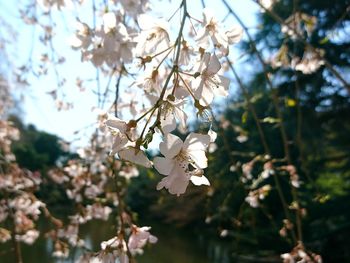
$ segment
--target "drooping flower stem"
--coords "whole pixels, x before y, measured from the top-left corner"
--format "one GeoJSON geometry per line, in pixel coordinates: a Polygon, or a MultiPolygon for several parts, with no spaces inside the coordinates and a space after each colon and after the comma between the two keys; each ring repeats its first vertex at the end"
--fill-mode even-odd
{"type": "Polygon", "coordinates": [[[115,117],[118,117],[118,107],[119,93],[119,89],[121,80],[124,70],[124,66],[123,63],[119,72],[119,77],[118,75],[117,81],[115,87],[115,99],[114,103],[115,117]]]}
{"type": "MultiPolygon", "coordinates": [[[[9,200],[6,196],[6,201],[9,213],[9,215],[11,219],[11,237],[14,251],[15,257],[15,262],[18,263],[23,263],[21,249],[20,244],[18,240],[16,240],[16,227],[15,216],[11,207],[9,203],[9,200]]],[[[7,196],[7,193],[6,194],[7,196]]]]}
{"type": "MultiPolygon", "coordinates": [[[[180,3],[180,8],[183,7],[183,14],[178,36],[175,42],[175,45],[171,47],[169,52],[168,55],[171,52],[173,47],[176,47],[176,53],[173,65],[169,74],[166,79],[160,95],[157,101],[153,107],[136,120],[136,122],[138,122],[150,112],[151,112],[151,114],[147,120],[145,125],[140,136],[139,141],[142,141],[143,136],[146,130],[146,128],[150,121],[156,109],[158,109],[157,119],[156,119],[155,123],[152,127],[159,123],[161,114],[160,113],[160,107],[164,98],[166,90],[173,75],[176,73],[178,74],[178,64],[180,56],[181,48],[181,40],[185,23],[188,16],[187,9],[187,5],[186,0],[183,0],[181,4],[180,3]]],[[[164,60],[165,58],[159,63],[161,64],[164,60]]]]}
{"type": "Polygon", "coordinates": [[[274,12],[272,10],[268,9],[258,1],[256,0],[251,0],[257,4],[267,13],[276,21],[282,26],[282,25],[286,27],[290,30],[297,36],[300,41],[302,41],[305,46],[313,51],[316,55],[318,59],[322,59],[324,62],[324,64],[327,68],[344,86],[348,91],[350,94],[350,83],[347,82],[342,76],[333,66],[333,65],[320,54],[319,50],[306,41],[302,35],[289,25],[284,22],[283,19],[274,12]]]}
{"type": "Polygon", "coordinates": [[[121,239],[125,241],[126,249],[126,253],[129,259],[130,263],[136,263],[136,261],[132,255],[127,242],[126,241],[125,221],[124,219],[125,209],[123,200],[121,194],[121,190],[118,184],[118,173],[115,169],[113,165],[113,160],[111,160],[112,165],[111,165],[114,178],[115,186],[116,190],[116,194],[118,202],[118,207],[119,227],[119,231],[118,235],[121,239]]]}

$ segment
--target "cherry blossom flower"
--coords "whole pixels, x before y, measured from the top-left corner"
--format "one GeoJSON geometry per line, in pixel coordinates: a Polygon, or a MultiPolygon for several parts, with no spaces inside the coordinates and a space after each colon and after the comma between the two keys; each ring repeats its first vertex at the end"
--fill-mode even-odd
{"type": "Polygon", "coordinates": [[[92,218],[99,219],[106,221],[107,221],[109,216],[112,211],[112,209],[108,206],[103,206],[99,203],[95,203],[95,204],[87,206],[88,213],[91,214],[92,218]]]}
{"type": "Polygon", "coordinates": [[[122,5],[124,9],[130,16],[135,17],[140,14],[145,12],[149,7],[149,5],[148,0],[113,0],[114,3],[120,2],[122,5]]]}
{"type": "Polygon", "coordinates": [[[191,60],[191,57],[195,55],[194,48],[188,45],[189,44],[185,41],[182,41],[182,43],[180,55],[179,60],[179,64],[186,66],[190,64],[191,60]]]}
{"type": "Polygon", "coordinates": [[[220,236],[221,237],[223,238],[228,236],[229,232],[227,229],[223,229],[222,231],[221,229],[220,236]]]}
{"type": "Polygon", "coordinates": [[[317,22],[317,18],[314,16],[310,16],[304,13],[298,12],[296,12],[286,19],[284,23],[281,28],[282,33],[284,33],[290,36],[294,39],[303,34],[303,30],[305,30],[309,36],[310,35],[311,35],[316,26],[317,22]]]}
{"type": "Polygon", "coordinates": [[[201,75],[195,79],[192,83],[193,88],[195,89],[194,94],[195,98],[199,100],[201,105],[208,106],[213,100],[215,95],[228,96],[228,90],[230,82],[228,78],[217,74],[221,67],[219,60],[215,54],[211,55],[209,53],[205,53],[201,61],[197,71],[201,75]]]}
{"type": "Polygon", "coordinates": [[[10,201],[10,207],[22,212],[27,215],[30,215],[32,218],[37,219],[41,212],[39,208],[45,205],[40,201],[36,200],[32,200],[32,198],[27,194],[23,194],[10,201]]]}
{"type": "MultiPolygon", "coordinates": [[[[271,10],[273,6],[277,1],[278,3],[278,0],[259,0],[259,2],[262,6],[268,10],[271,10]]],[[[263,9],[260,11],[265,12],[265,10],[263,9]]]]}
{"type": "MultiPolygon", "coordinates": [[[[298,62],[297,63],[295,66],[295,70],[300,71],[304,74],[311,74],[315,72],[325,63],[323,59],[319,57],[321,56],[320,55],[311,50],[306,50],[304,53],[302,60],[298,62]]],[[[318,50],[317,52],[321,53],[319,54],[324,54],[324,50],[318,50]]]]}
{"type": "Polygon", "coordinates": [[[199,44],[202,48],[207,49],[209,44],[209,40],[210,38],[215,48],[218,48],[226,57],[228,54],[228,48],[229,44],[234,44],[239,42],[243,34],[243,30],[239,27],[235,26],[225,33],[222,26],[217,20],[211,10],[206,7],[203,11],[203,18],[202,27],[199,31],[197,40],[199,44]]]}
{"type": "Polygon", "coordinates": [[[163,82],[162,76],[166,75],[166,72],[163,72],[157,69],[153,69],[151,70],[146,70],[146,71],[135,83],[135,85],[143,89],[147,96],[153,95],[155,96],[160,94],[161,92],[161,88],[162,80],[163,82]]]}
{"type": "Polygon", "coordinates": [[[306,252],[304,246],[300,243],[295,247],[294,247],[290,253],[285,253],[281,255],[282,260],[283,258],[283,263],[293,263],[297,262],[310,263],[314,262],[315,263],[323,263],[322,258],[321,256],[311,252],[310,251],[306,252]]]}
{"type": "Polygon", "coordinates": [[[203,174],[203,169],[207,167],[207,157],[205,156],[205,152],[210,142],[210,136],[196,133],[190,133],[184,142],[178,137],[172,134],[166,134],[164,142],[160,142],[160,151],[164,157],[157,157],[153,160],[155,169],[156,168],[159,173],[166,175],[157,185],[157,191],[164,187],[169,190],[169,193],[179,195],[185,193],[187,187],[190,180],[196,185],[208,185],[210,184],[208,180],[203,174]]]}
{"type": "Polygon", "coordinates": [[[271,189],[271,186],[269,185],[265,185],[255,190],[250,191],[248,195],[245,199],[245,200],[251,207],[256,208],[259,206],[259,200],[262,200],[267,196],[271,189]]]}
{"type": "Polygon", "coordinates": [[[127,179],[131,179],[131,178],[139,176],[139,172],[137,168],[135,166],[131,165],[126,165],[128,166],[123,166],[119,172],[119,175],[127,179]]]}
{"type": "Polygon", "coordinates": [[[81,247],[85,244],[84,240],[80,239],[78,235],[79,231],[79,226],[76,221],[75,223],[70,224],[64,229],[59,229],[57,232],[57,236],[60,238],[64,238],[68,240],[69,244],[70,244],[75,247],[76,246],[81,247]]]}
{"type": "Polygon", "coordinates": [[[154,19],[154,18],[144,14],[141,14],[138,18],[138,23],[141,29],[142,30],[140,34],[135,40],[137,43],[135,50],[136,56],[140,57],[144,57],[146,55],[160,51],[164,50],[169,47],[169,36],[168,32],[170,32],[169,28],[169,24],[164,20],[158,19],[154,19]]]}
{"type": "Polygon", "coordinates": [[[133,129],[131,124],[114,117],[111,117],[106,121],[106,125],[110,128],[114,136],[114,140],[111,153],[113,155],[117,153],[121,159],[137,164],[144,166],[148,168],[152,166],[152,164],[147,157],[143,151],[135,147],[135,143],[129,141],[130,136],[134,137],[133,129]],[[128,134],[128,136],[125,135],[128,134]]]}
{"type": "Polygon", "coordinates": [[[87,24],[79,21],[77,21],[76,24],[76,34],[72,36],[69,40],[69,44],[71,45],[73,49],[80,49],[78,48],[87,49],[92,43],[92,35],[91,30],[87,24]]]}
{"type": "Polygon", "coordinates": [[[69,255],[69,251],[68,246],[66,243],[62,242],[56,241],[54,247],[54,252],[52,254],[53,257],[60,258],[68,258],[69,255]]]}
{"type": "Polygon", "coordinates": [[[52,7],[56,7],[59,11],[60,10],[65,7],[69,7],[70,9],[73,5],[74,6],[72,1],[70,0],[36,0],[36,1],[41,8],[46,12],[48,12],[52,7]]]}
{"type": "Polygon", "coordinates": [[[69,177],[64,174],[64,173],[57,169],[58,170],[50,170],[48,173],[48,175],[55,183],[60,184],[64,184],[62,183],[67,182],[69,181],[69,177]]]}
{"type": "Polygon", "coordinates": [[[129,248],[133,254],[139,253],[140,254],[143,252],[142,249],[147,243],[147,242],[152,243],[156,243],[158,239],[154,236],[149,233],[150,227],[142,227],[140,228],[134,225],[132,228],[132,232],[129,238],[128,245],[129,248]]]}
{"type": "Polygon", "coordinates": [[[175,130],[176,126],[176,120],[178,120],[181,127],[179,128],[184,129],[186,129],[186,126],[187,116],[183,109],[184,106],[186,102],[185,100],[176,100],[174,96],[172,95],[168,95],[166,100],[163,101],[161,108],[161,116],[160,120],[163,133],[169,133],[174,130],[175,130]]]}
{"type": "Polygon", "coordinates": [[[302,183],[299,179],[299,176],[297,172],[296,167],[292,165],[288,165],[286,166],[282,166],[281,169],[287,171],[289,173],[290,177],[290,181],[292,186],[296,188],[299,188],[302,183]]]}
{"type": "Polygon", "coordinates": [[[135,43],[129,35],[128,31],[125,25],[117,20],[116,14],[112,12],[108,12],[103,15],[103,20],[104,22],[103,27],[103,31],[101,35],[103,39],[103,45],[106,57],[105,59],[108,65],[114,65],[118,61],[120,61],[119,57],[120,58],[127,63],[131,62],[133,57],[132,50],[135,45],[135,43]]]}
{"type": "Polygon", "coordinates": [[[120,263],[128,263],[129,259],[126,252],[127,250],[126,244],[124,240],[120,240],[118,237],[114,237],[110,239],[101,243],[101,248],[102,250],[97,257],[93,258],[95,259],[90,262],[99,263],[113,263],[118,259],[120,263]]]}
{"type": "Polygon", "coordinates": [[[271,174],[272,175],[276,173],[275,172],[273,168],[273,165],[271,161],[269,161],[265,163],[263,168],[263,172],[261,173],[261,177],[265,179],[269,178],[271,174]]]}
{"type": "Polygon", "coordinates": [[[20,241],[30,245],[34,243],[35,241],[39,236],[39,231],[35,230],[36,229],[33,229],[29,230],[22,235],[16,235],[15,237],[17,241],[20,241]]]}

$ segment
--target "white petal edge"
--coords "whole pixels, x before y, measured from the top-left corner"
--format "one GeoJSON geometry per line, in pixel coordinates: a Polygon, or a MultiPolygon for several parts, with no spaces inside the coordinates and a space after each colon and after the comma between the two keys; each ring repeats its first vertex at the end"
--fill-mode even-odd
{"type": "Polygon", "coordinates": [[[210,184],[209,180],[204,176],[203,175],[201,176],[191,176],[191,178],[190,179],[193,184],[197,186],[204,185],[205,185],[209,186],[210,184]]]}

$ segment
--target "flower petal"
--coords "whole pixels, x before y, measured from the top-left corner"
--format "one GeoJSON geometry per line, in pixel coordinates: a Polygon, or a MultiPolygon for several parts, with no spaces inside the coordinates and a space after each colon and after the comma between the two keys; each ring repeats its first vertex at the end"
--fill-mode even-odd
{"type": "Polygon", "coordinates": [[[189,179],[190,179],[183,169],[180,165],[180,164],[176,163],[173,168],[170,174],[162,179],[158,184],[157,186],[157,190],[161,190],[164,186],[168,190],[170,194],[175,194],[178,196],[184,193],[185,193],[186,190],[189,183],[189,179]]]}
{"type": "Polygon", "coordinates": [[[200,103],[203,106],[208,106],[213,101],[214,97],[214,89],[211,87],[212,85],[213,84],[207,81],[205,81],[203,86],[201,96],[199,97],[200,103]]]}
{"type": "Polygon", "coordinates": [[[196,151],[191,150],[189,153],[189,154],[191,158],[194,162],[194,166],[197,168],[202,169],[207,168],[208,165],[207,158],[204,151],[202,150],[194,150],[196,151]]]}
{"type": "Polygon", "coordinates": [[[124,148],[128,141],[127,137],[118,132],[114,137],[113,140],[112,151],[111,149],[110,155],[114,155],[118,152],[123,148],[124,148]]]}
{"type": "Polygon", "coordinates": [[[129,161],[133,163],[141,165],[145,167],[149,168],[153,165],[152,164],[146,156],[144,152],[140,150],[133,147],[130,147],[123,149],[118,153],[120,158],[124,160],[129,161]]]}
{"type": "Polygon", "coordinates": [[[170,159],[176,156],[180,151],[183,145],[183,144],[182,140],[178,137],[172,134],[169,133],[165,135],[165,139],[163,143],[162,141],[160,144],[160,151],[166,158],[170,159]]]}
{"type": "Polygon", "coordinates": [[[208,75],[213,75],[217,73],[221,68],[221,65],[218,58],[215,54],[213,54],[210,59],[209,64],[207,70],[207,72],[210,74],[208,75]]]}
{"type": "Polygon", "coordinates": [[[163,157],[155,157],[153,160],[154,166],[157,171],[161,174],[165,175],[169,175],[174,165],[174,161],[171,159],[167,159],[163,157]]]}
{"type": "Polygon", "coordinates": [[[162,129],[165,134],[169,133],[174,130],[175,130],[176,126],[176,120],[173,114],[171,113],[170,113],[165,116],[162,116],[160,120],[162,129]]]}
{"type": "Polygon", "coordinates": [[[243,35],[243,29],[241,27],[237,26],[233,26],[230,30],[226,32],[226,35],[228,39],[229,44],[234,44],[238,43],[241,39],[243,35]]]}
{"type": "Polygon", "coordinates": [[[209,181],[205,176],[201,175],[203,176],[191,176],[191,178],[190,179],[193,184],[197,186],[204,185],[208,185],[209,187],[210,183],[209,181]]]}
{"type": "Polygon", "coordinates": [[[125,133],[127,129],[127,126],[126,122],[120,119],[115,117],[111,117],[109,116],[108,120],[105,121],[105,124],[110,128],[119,130],[121,133],[125,133]]]}
{"type": "Polygon", "coordinates": [[[206,134],[192,133],[190,133],[187,137],[184,143],[183,148],[190,152],[191,151],[195,151],[199,150],[204,151],[206,150],[210,142],[210,136],[206,134]]]}

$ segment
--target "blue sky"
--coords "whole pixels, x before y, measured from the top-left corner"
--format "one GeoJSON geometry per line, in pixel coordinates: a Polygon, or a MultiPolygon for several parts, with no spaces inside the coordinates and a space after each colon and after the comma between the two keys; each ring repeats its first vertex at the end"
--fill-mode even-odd
{"type": "MultiPolygon", "coordinates": [[[[56,38],[55,47],[59,53],[69,58],[63,67],[59,67],[59,71],[61,75],[67,77],[67,82],[63,88],[67,97],[67,101],[74,101],[74,109],[67,111],[57,111],[53,104],[53,99],[46,93],[56,88],[57,84],[56,77],[53,70],[50,70],[48,75],[39,77],[29,76],[30,86],[16,89],[24,96],[24,100],[21,107],[25,114],[23,116],[26,123],[32,123],[39,129],[56,134],[69,141],[76,139],[75,130],[83,131],[83,128],[88,126],[94,123],[96,115],[92,113],[91,109],[96,105],[96,96],[90,91],[96,87],[91,82],[87,87],[87,91],[81,93],[75,85],[75,78],[79,75],[83,79],[95,76],[95,72],[89,62],[84,63],[80,62],[80,51],[74,51],[68,46],[67,39],[73,31],[74,16],[63,16],[58,13],[54,13],[54,19],[59,25],[56,38]]],[[[29,57],[36,61],[45,50],[37,39],[39,31],[30,26],[25,25],[19,18],[18,7],[23,5],[28,1],[8,1],[0,0],[0,15],[17,31],[18,35],[17,41],[10,48],[10,60],[13,66],[20,66],[27,61],[29,57]],[[33,35],[36,40],[33,41],[33,35]]],[[[256,25],[255,14],[259,9],[252,1],[246,0],[231,0],[230,3],[232,7],[241,17],[248,27],[252,28],[256,25]]],[[[168,1],[152,1],[153,5],[153,14],[158,17],[162,15],[170,16],[179,5],[180,0],[170,2],[168,1]]],[[[217,18],[225,19],[227,12],[220,1],[206,1],[207,6],[215,12],[217,18]]],[[[188,1],[188,10],[191,15],[195,17],[201,18],[201,5],[200,0],[188,1]]],[[[80,12],[82,21],[91,21],[91,4],[88,7],[80,12]]],[[[225,20],[225,24],[238,24],[230,17],[225,20]]],[[[234,56],[238,57],[240,53],[234,53],[234,56]]],[[[103,87],[106,81],[102,81],[103,87]]],[[[112,85],[115,83],[113,78],[112,85]]]]}

